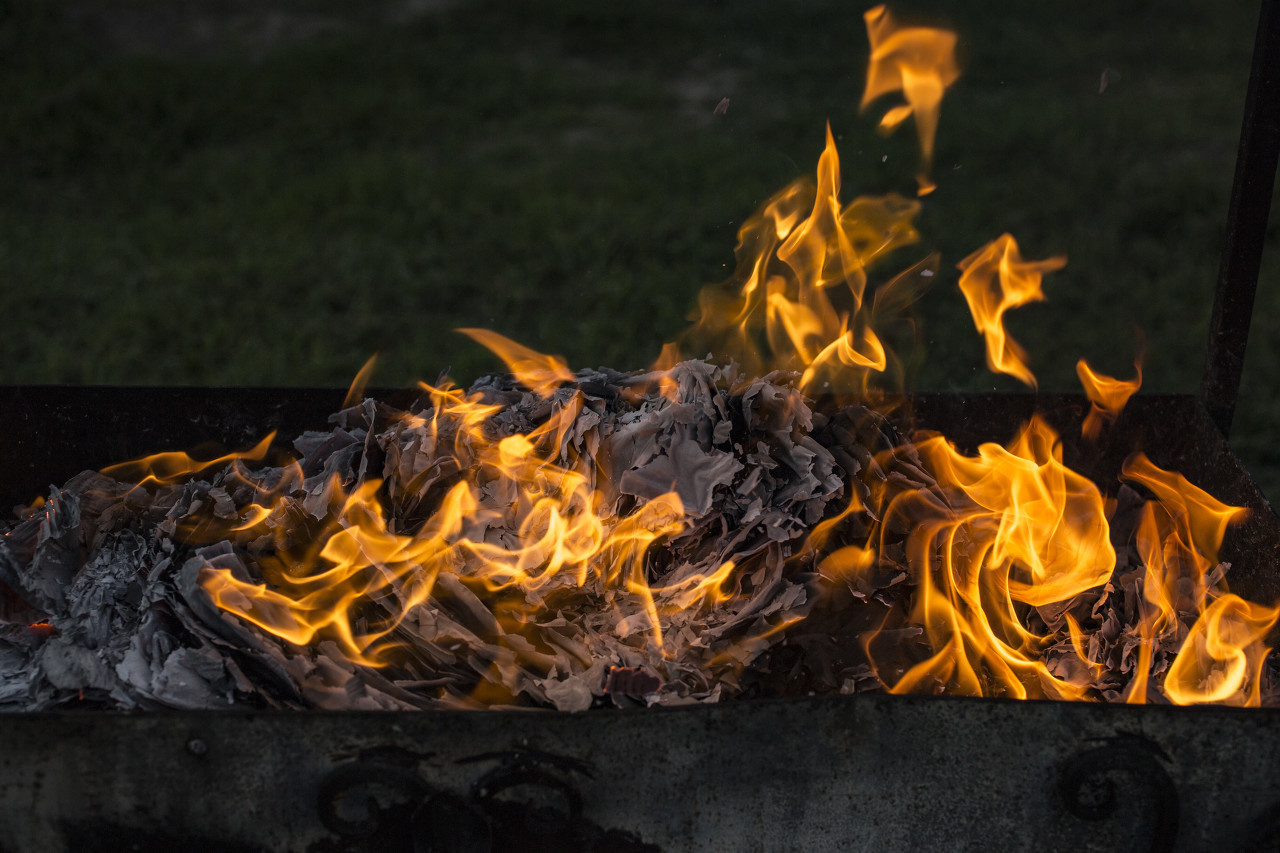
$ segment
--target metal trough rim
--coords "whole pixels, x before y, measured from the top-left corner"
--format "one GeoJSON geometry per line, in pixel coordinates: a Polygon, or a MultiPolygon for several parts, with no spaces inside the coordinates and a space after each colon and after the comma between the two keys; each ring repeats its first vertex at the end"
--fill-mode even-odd
{"type": "Polygon", "coordinates": [[[279,713],[35,714],[0,718],[0,819],[11,831],[0,838],[4,853],[108,849],[105,839],[128,840],[142,851],[166,848],[300,851],[378,849],[353,836],[336,848],[339,837],[316,816],[336,782],[412,773],[425,789],[476,802],[479,782],[496,767],[526,756],[560,767],[581,795],[583,818],[607,829],[623,830],[662,850],[885,849],[982,848],[1066,850],[1159,849],[1252,849],[1274,841],[1280,797],[1280,711],[884,696],[839,696],[768,700],[619,713],[279,713]],[[1083,785],[1119,791],[1112,811],[1089,812],[1083,785]]]}

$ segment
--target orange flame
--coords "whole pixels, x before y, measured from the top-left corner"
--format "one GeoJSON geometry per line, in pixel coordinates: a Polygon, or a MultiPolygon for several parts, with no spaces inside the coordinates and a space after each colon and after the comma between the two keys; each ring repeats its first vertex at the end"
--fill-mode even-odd
{"type": "Polygon", "coordinates": [[[196,460],[184,452],[163,452],[103,468],[102,473],[119,480],[143,485],[172,483],[199,472],[238,460],[258,462],[265,458],[275,435],[274,430],[248,451],[230,453],[203,461],[196,460]]]}
{"type": "Polygon", "coordinates": [[[544,398],[548,398],[560,386],[573,380],[574,375],[562,358],[545,355],[489,330],[473,328],[463,328],[457,330],[494,352],[503,360],[517,381],[544,398]]]}
{"type": "Polygon", "coordinates": [[[1250,603],[1233,594],[1226,594],[1213,602],[1191,629],[1168,672],[1164,682],[1164,692],[1174,704],[1211,703],[1255,707],[1260,705],[1262,662],[1271,649],[1263,643],[1280,616],[1280,607],[1267,607],[1250,603]]]}
{"type": "Polygon", "coordinates": [[[1036,379],[1026,364],[1027,352],[1008,335],[1004,327],[1004,315],[1007,310],[1045,299],[1040,283],[1044,273],[1061,269],[1066,263],[1065,257],[1058,256],[1041,261],[1029,262],[1023,260],[1013,237],[1006,233],[961,261],[958,266],[962,272],[960,287],[968,304],[977,329],[985,338],[988,367],[993,371],[1013,376],[1029,386],[1036,387],[1036,379]]]}
{"type": "Polygon", "coordinates": [[[450,489],[427,521],[413,534],[389,530],[379,480],[368,480],[346,495],[338,482],[332,484],[333,519],[317,553],[280,568],[269,587],[242,582],[228,570],[210,566],[200,572],[200,581],[219,606],[295,644],[304,645],[323,635],[336,641],[351,660],[370,666],[383,665],[391,636],[412,611],[427,600],[443,575],[498,595],[510,589],[538,601],[560,588],[581,588],[591,580],[623,589],[640,599],[656,644],[662,646],[661,628],[644,572],[643,555],[650,542],[682,529],[683,507],[674,493],[651,500],[626,517],[608,517],[600,512],[603,497],[589,474],[557,464],[561,429],[577,412],[569,408],[533,432],[492,439],[485,434],[485,420],[495,409],[451,390],[427,387],[437,405],[430,418],[417,425],[436,434],[452,434],[458,454],[470,463],[469,475],[450,489]],[[486,509],[483,493],[505,495],[506,510],[486,509]],[[485,532],[490,529],[517,531],[513,537],[490,541],[485,532]],[[382,617],[371,621],[367,612],[370,601],[381,604],[382,617]]]}
{"type": "Polygon", "coordinates": [[[1257,704],[1258,667],[1267,650],[1261,644],[1277,613],[1275,609],[1257,608],[1227,593],[1206,609],[1206,602],[1212,593],[1206,576],[1217,563],[1219,550],[1228,526],[1244,518],[1247,510],[1226,505],[1187,481],[1182,475],[1159,468],[1140,452],[1127,459],[1122,469],[1124,478],[1148,488],[1158,499],[1145,505],[1135,541],[1146,568],[1143,584],[1144,611],[1139,623],[1140,644],[1135,676],[1125,700],[1130,703],[1145,703],[1153,689],[1148,680],[1156,642],[1184,643],[1163,683],[1164,694],[1174,703],[1219,702],[1230,704],[1257,704]],[[1183,615],[1198,616],[1186,640],[1178,636],[1183,615]],[[1257,671],[1251,685],[1245,681],[1246,672],[1257,671]]]}
{"type": "MultiPolygon", "coordinates": [[[[735,276],[723,285],[702,291],[698,321],[684,336],[684,351],[732,358],[757,375],[774,368],[801,372],[800,388],[825,393],[866,389],[871,375],[886,372],[892,359],[877,330],[894,322],[919,295],[938,266],[934,256],[880,285],[868,300],[868,270],[894,250],[919,239],[911,223],[920,205],[899,196],[861,197],[842,207],[839,201],[840,177],[838,154],[828,126],[825,148],[819,160],[816,185],[800,180],[775,197],[740,229],[735,276]]],[[[669,365],[677,359],[668,352],[659,364],[669,365]]]]}
{"type": "Polygon", "coordinates": [[[1037,606],[1065,600],[1104,582],[1116,564],[1101,496],[1093,483],[1064,466],[1057,434],[1038,416],[1028,423],[1007,449],[991,443],[980,446],[976,458],[962,455],[940,435],[918,442],[916,449],[944,487],[944,502],[929,492],[907,491],[891,496],[884,524],[909,524],[908,561],[919,590],[911,621],[923,627],[934,653],[888,687],[894,693],[939,690],[966,695],[1048,696],[1052,698],[1082,698],[1085,690],[1050,673],[1037,656],[1048,639],[1034,635],[1023,626],[1019,605],[1037,606]]]}
{"type": "MultiPolygon", "coordinates": [[[[679,487],[644,502],[614,493],[594,448],[570,450],[570,435],[586,404],[566,363],[483,329],[460,330],[501,357],[518,382],[545,400],[541,425],[515,435],[498,428],[500,407],[451,387],[422,386],[431,405],[419,414],[399,415],[413,448],[444,448],[449,470],[419,472],[406,482],[331,479],[320,492],[298,497],[305,478],[296,464],[268,484],[236,466],[232,479],[253,489],[257,499],[221,528],[241,547],[270,536],[276,550],[263,564],[266,583],[253,584],[213,556],[198,576],[217,606],[294,645],[332,641],[352,663],[379,668],[405,652],[404,635],[427,632],[486,675],[471,695],[478,704],[509,701],[529,671],[554,671],[543,622],[588,618],[578,605],[610,610],[609,631],[652,664],[671,661],[681,648],[706,648],[707,637],[688,634],[688,614],[732,609],[758,575],[734,558],[703,566],[677,565],[652,584],[645,562],[655,542],[680,534],[697,505],[681,501],[679,487]],[[310,539],[294,541],[300,502],[307,508],[310,539]],[[439,602],[468,614],[451,622],[439,602]]],[[[1067,699],[1097,699],[1108,671],[1090,656],[1105,631],[1089,621],[1089,606],[1118,582],[1107,502],[1096,484],[1064,465],[1060,436],[1037,415],[1006,446],[983,444],[969,457],[939,435],[921,436],[869,461],[920,467],[928,486],[886,475],[865,504],[850,478],[847,507],[818,521],[794,556],[829,584],[867,580],[886,565],[909,572],[915,588],[883,620],[906,619],[918,642],[885,650],[883,627],[860,638],[874,670],[888,691],[1067,699]],[[843,524],[865,510],[876,526],[847,542],[843,524]],[[1065,655],[1066,665],[1047,665],[1050,652],[1065,655]]],[[[885,341],[939,267],[934,255],[873,287],[868,273],[894,251],[918,240],[913,221],[921,204],[895,195],[842,202],[838,155],[829,126],[815,181],[798,181],[774,197],[740,229],[735,276],[699,295],[699,319],[682,340],[683,350],[737,360],[751,374],[791,370],[805,392],[866,391],[901,364],[885,341]]],[[[1251,604],[1225,590],[1217,560],[1225,532],[1245,514],[1136,453],[1124,465],[1122,478],[1150,492],[1131,544],[1140,561],[1125,582],[1142,581],[1133,652],[1126,651],[1124,697],[1127,702],[1258,704],[1267,636],[1280,617],[1280,608],[1251,604]]],[[[862,105],[899,90],[908,102],[887,112],[880,126],[890,130],[914,115],[927,171],[944,91],[957,79],[954,33],[900,25],[880,5],[865,14],[872,54],[862,105]]],[[[1044,298],[1041,276],[1064,266],[1064,257],[1024,262],[1012,236],[1005,234],[960,262],[960,287],[985,344],[988,367],[1036,387],[1025,351],[1003,327],[1007,310],[1044,298]]],[[[199,463],[184,454],[161,454],[105,470],[110,475],[164,484],[220,463],[263,459],[271,436],[249,451],[199,463]]],[[[1083,433],[1093,439],[1139,387],[1142,375],[1126,383],[1096,373],[1081,359],[1076,368],[1092,405],[1083,433]]],[[[747,638],[703,656],[706,666],[740,665],[796,622],[796,616],[754,623],[747,638]]],[[[683,387],[674,370],[681,349],[669,345],[647,384],[678,403],[683,387]]],[[[372,359],[353,383],[347,402],[353,404],[372,368],[372,359]]],[[[932,188],[921,171],[920,195],[932,188]]]]}
{"type": "Polygon", "coordinates": [[[1122,467],[1122,476],[1126,479],[1140,484],[1153,492],[1178,529],[1178,535],[1189,550],[1189,557],[1195,560],[1202,572],[1217,562],[1219,550],[1229,526],[1243,520],[1249,512],[1243,508],[1226,505],[1190,482],[1181,474],[1161,469],[1140,452],[1130,457],[1122,467]]]}
{"type": "Polygon", "coordinates": [[[1124,408],[1130,397],[1140,389],[1142,380],[1141,360],[1135,362],[1136,377],[1129,381],[1122,381],[1096,372],[1081,358],[1076,365],[1077,374],[1087,397],[1091,402],[1091,408],[1082,425],[1082,436],[1088,440],[1096,440],[1100,434],[1104,422],[1113,422],[1124,408]]]}
{"type": "Polygon", "coordinates": [[[368,359],[355,376],[344,399],[342,407],[347,408],[356,404],[362,399],[379,357],[375,354],[368,359]]]}
{"type": "Polygon", "coordinates": [[[921,27],[903,27],[894,20],[884,5],[869,9],[864,15],[871,48],[866,85],[861,103],[863,110],[874,100],[886,94],[901,90],[908,104],[891,109],[879,123],[884,132],[892,131],[909,117],[914,116],[924,163],[918,176],[920,196],[935,189],[927,177],[931,163],[942,98],[946,88],[958,79],[959,73],[955,58],[956,35],[950,31],[921,27]]]}

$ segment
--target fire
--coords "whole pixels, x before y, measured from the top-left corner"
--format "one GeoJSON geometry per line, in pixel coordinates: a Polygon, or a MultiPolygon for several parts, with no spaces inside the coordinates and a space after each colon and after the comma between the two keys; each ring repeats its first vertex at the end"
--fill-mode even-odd
{"type": "MultiPolygon", "coordinates": [[[[735,274],[701,293],[696,323],[646,374],[634,376],[624,395],[659,394],[698,436],[694,451],[670,450],[641,484],[623,443],[609,447],[575,433],[580,418],[596,415],[568,364],[484,329],[461,330],[501,357],[537,414],[517,417],[482,394],[422,383],[426,403],[379,437],[388,466],[410,466],[404,478],[332,475],[308,491],[304,459],[268,479],[246,465],[265,458],[272,435],[248,451],[198,463],[185,454],[161,454],[104,470],[106,474],[153,489],[222,464],[227,487],[252,499],[229,509],[209,490],[216,518],[182,528],[193,541],[215,532],[245,551],[272,545],[259,583],[223,552],[203,555],[197,581],[220,609],[295,647],[329,644],[348,662],[371,670],[465,657],[486,674],[461,705],[505,704],[531,689],[582,693],[558,666],[647,687],[665,674],[698,670],[694,678],[726,684],[801,617],[756,614],[750,592],[783,585],[785,570],[814,578],[787,590],[797,613],[809,594],[846,587],[863,600],[874,576],[901,574],[897,597],[866,606],[882,620],[858,639],[876,679],[889,692],[1140,702],[1259,704],[1267,639],[1280,612],[1228,593],[1217,556],[1227,529],[1245,515],[1138,453],[1125,462],[1121,483],[1095,483],[1065,465],[1062,439],[1036,415],[1005,445],[984,443],[968,456],[941,434],[915,434],[874,458],[850,459],[829,478],[842,499],[812,511],[807,534],[792,543],[783,532],[754,554],[730,547],[708,562],[655,567],[654,548],[683,535],[727,485],[746,493],[759,475],[724,448],[736,442],[733,418],[698,426],[693,404],[719,405],[770,371],[795,394],[776,403],[807,426],[769,428],[787,444],[787,463],[813,456],[812,414],[802,395],[852,395],[863,403],[900,378],[901,362],[886,342],[942,267],[934,254],[888,277],[877,269],[899,250],[915,243],[921,202],[893,194],[842,202],[839,157],[829,126],[814,181],[798,181],[771,199],[739,231],[735,274]],[[1142,502],[1131,540],[1118,541],[1112,523],[1122,487],[1142,502]],[[613,657],[559,632],[575,621],[592,621],[613,657]],[[739,367],[699,373],[679,354],[709,352],[739,367]],[[1127,593],[1137,621],[1127,627],[1098,615],[1127,593]],[[880,472],[874,489],[855,481],[859,468],[880,472]],[[695,483],[690,471],[712,472],[711,485],[695,483]]],[[[941,97],[957,76],[952,32],[899,25],[879,6],[865,15],[873,52],[862,105],[898,89],[908,101],[881,122],[889,128],[914,115],[926,167],[932,154],[941,97]]],[[[1004,234],[959,262],[959,286],[985,343],[988,368],[1036,387],[1026,351],[1005,330],[1006,311],[1044,298],[1042,276],[1065,265],[1064,257],[1025,261],[1012,235],[1004,234]]],[[[1099,375],[1081,359],[1076,368],[1092,406],[1082,432],[1092,440],[1142,384],[1099,375]]],[[[345,437],[372,453],[377,404],[357,401],[373,362],[359,375],[347,402],[366,412],[366,432],[345,437]]],[[[640,435],[657,428],[637,415],[625,425],[640,435]]],[[[780,463],[756,456],[761,470],[780,463]]]]}
{"type": "Polygon", "coordinates": [[[960,288],[968,304],[977,329],[985,338],[988,367],[993,371],[1013,376],[1029,386],[1036,387],[1036,379],[1026,364],[1027,352],[1009,336],[1004,327],[1004,314],[1010,309],[1046,299],[1040,284],[1044,273],[1061,269],[1067,261],[1062,257],[1054,257],[1043,261],[1027,262],[1022,259],[1016,242],[1012,236],[1006,233],[961,261],[958,266],[961,271],[960,288]]]}
{"type": "MultiPolygon", "coordinates": [[[[389,528],[380,479],[367,480],[350,493],[334,481],[327,511],[332,519],[317,551],[279,565],[267,585],[245,583],[228,570],[209,565],[199,579],[220,607],[298,646],[324,638],[334,639],[350,659],[366,666],[382,666],[395,646],[394,635],[415,609],[427,602],[444,578],[456,593],[458,583],[491,595],[542,602],[561,591],[591,588],[636,596],[656,646],[662,646],[661,618],[643,569],[644,552],[654,540],[680,531],[684,509],[676,493],[659,496],[623,517],[604,510],[607,494],[595,486],[595,475],[581,458],[571,468],[558,463],[564,427],[572,424],[580,400],[573,400],[539,428],[527,434],[492,436],[487,419],[497,410],[448,387],[423,386],[435,404],[430,416],[409,425],[438,442],[449,442],[465,476],[444,494],[437,507],[416,531],[400,534],[389,528]],[[504,494],[505,513],[483,508],[482,492],[504,494]],[[489,528],[519,531],[514,541],[491,539],[489,528]],[[368,603],[378,602],[379,617],[369,620],[368,603]]],[[[679,592],[692,602],[723,583],[732,565],[713,579],[695,579],[692,589],[656,590],[661,602],[679,592]]],[[[553,380],[543,359],[530,359],[521,379],[541,394],[553,380]]],[[[239,532],[244,540],[259,535],[270,514],[239,532]]],[[[517,630],[528,614],[511,610],[511,623],[500,627],[502,632],[517,630]]],[[[524,359],[530,351],[504,345],[503,352],[524,359]]]]}
{"type": "Polygon", "coordinates": [[[773,198],[738,232],[737,271],[727,283],[704,290],[699,298],[699,317],[682,339],[682,351],[693,353],[712,351],[741,363],[749,372],[760,374],[774,368],[800,372],[799,388],[815,393],[868,390],[877,375],[885,373],[896,360],[882,340],[883,331],[901,320],[906,309],[918,298],[938,268],[937,256],[930,256],[878,286],[872,299],[866,299],[870,270],[895,251],[920,239],[912,223],[921,205],[897,195],[862,197],[841,206],[839,158],[829,126],[815,184],[800,180],[773,198]]]}
{"type": "Polygon", "coordinates": [[[1259,706],[1263,658],[1270,650],[1263,644],[1277,620],[1277,609],[1257,605],[1227,593],[1215,601],[1195,624],[1170,668],[1164,683],[1165,693],[1174,704],[1217,703],[1246,706],[1259,706]]]}
{"type": "Polygon", "coordinates": [[[545,398],[550,397],[556,388],[574,379],[574,375],[565,362],[558,357],[541,354],[492,331],[481,329],[465,328],[458,330],[497,354],[506,364],[514,377],[526,387],[545,398]]]}
{"type": "Polygon", "coordinates": [[[1165,637],[1182,642],[1182,646],[1164,681],[1164,695],[1174,703],[1218,702],[1243,705],[1258,704],[1259,663],[1269,650],[1263,643],[1280,610],[1253,605],[1211,583],[1208,576],[1217,564],[1217,555],[1228,526],[1244,517],[1245,510],[1225,505],[1174,472],[1164,471],[1139,452],[1124,463],[1123,477],[1148,489],[1157,498],[1145,505],[1135,541],[1146,567],[1142,590],[1145,609],[1140,622],[1141,643],[1136,675],[1126,700],[1131,703],[1149,702],[1148,673],[1153,645],[1165,637]],[[1181,613],[1198,616],[1187,637],[1180,637],[1181,613]]]}
{"type": "Polygon", "coordinates": [[[1048,696],[1052,698],[1083,698],[1083,690],[1053,675],[1037,657],[1049,638],[1035,635],[1024,626],[1020,609],[1065,601],[1105,582],[1116,563],[1101,495],[1093,483],[1063,465],[1058,437],[1044,421],[1034,417],[1007,448],[994,444],[982,444],[975,458],[962,455],[941,436],[928,437],[913,447],[938,478],[939,492],[911,490],[884,496],[886,529],[898,523],[911,526],[906,556],[920,591],[910,617],[927,635],[934,654],[911,668],[899,681],[885,685],[893,692],[944,691],[966,695],[1048,696]]]}
{"type": "Polygon", "coordinates": [[[1091,408],[1082,426],[1082,436],[1088,440],[1096,440],[1100,434],[1104,423],[1113,422],[1122,410],[1131,396],[1139,390],[1142,381],[1141,360],[1135,362],[1136,377],[1129,381],[1122,381],[1096,372],[1081,358],[1076,365],[1077,374],[1087,397],[1091,403],[1091,408]]]}
{"type": "Polygon", "coordinates": [[[134,482],[142,486],[177,482],[196,473],[237,461],[260,462],[265,458],[275,437],[275,432],[271,432],[248,451],[228,453],[205,461],[198,461],[185,452],[166,452],[150,455],[140,459],[114,465],[102,469],[102,473],[120,480],[134,482]]]}
{"type": "Polygon", "coordinates": [[[886,132],[892,131],[910,117],[914,116],[923,158],[922,168],[918,176],[919,194],[923,196],[936,188],[927,177],[932,158],[942,99],[945,90],[959,78],[959,72],[955,57],[956,35],[950,31],[921,27],[903,27],[893,19],[884,5],[869,9],[864,16],[871,47],[871,54],[861,106],[864,111],[870,103],[886,94],[901,91],[908,104],[892,108],[882,119],[879,126],[886,132]]]}

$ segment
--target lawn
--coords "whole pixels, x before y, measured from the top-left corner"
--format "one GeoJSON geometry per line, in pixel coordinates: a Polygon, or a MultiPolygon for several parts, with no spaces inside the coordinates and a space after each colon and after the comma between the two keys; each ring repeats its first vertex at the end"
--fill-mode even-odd
{"type": "MultiPolygon", "coordinates": [[[[918,153],[909,127],[886,139],[874,129],[888,102],[858,114],[868,52],[860,4],[827,0],[606,4],[597,1],[368,3],[286,0],[194,2],[179,13],[157,0],[0,0],[0,383],[344,385],[372,353],[381,353],[375,384],[396,385],[448,371],[462,383],[500,365],[452,328],[483,325],[581,366],[644,367],[683,327],[700,287],[731,272],[737,226],[778,189],[814,169],[829,120],[842,154],[844,195],[912,191],[918,153]]],[[[921,244],[898,253],[901,266],[940,250],[944,271],[920,309],[923,364],[913,381],[920,390],[1019,389],[1011,380],[990,375],[958,289],[955,262],[1007,230],[1030,259],[1065,253],[1069,265],[1044,281],[1049,302],[1018,310],[1010,321],[1045,389],[1074,390],[1076,357],[1126,376],[1143,330],[1147,390],[1193,392],[1198,387],[1256,17],[1248,3],[1011,4],[1005,9],[954,2],[894,4],[900,15],[957,30],[965,73],[944,99],[933,175],[940,188],[923,202],[921,244]]],[[[1280,454],[1270,441],[1280,417],[1280,348],[1265,332],[1280,320],[1279,267],[1266,265],[1234,443],[1267,492],[1280,495],[1280,454]]]]}

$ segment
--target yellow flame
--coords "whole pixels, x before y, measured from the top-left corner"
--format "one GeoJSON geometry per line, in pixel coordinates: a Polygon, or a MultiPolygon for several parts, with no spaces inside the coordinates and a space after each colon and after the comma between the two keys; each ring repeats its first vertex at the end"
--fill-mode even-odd
{"type": "MultiPolygon", "coordinates": [[[[200,573],[200,581],[218,606],[299,646],[325,636],[336,641],[351,660],[371,667],[385,663],[386,644],[408,613],[431,596],[441,574],[499,595],[509,590],[536,597],[549,595],[553,589],[582,587],[591,580],[635,595],[649,619],[654,645],[663,647],[659,616],[645,576],[644,555],[650,544],[683,528],[683,507],[674,492],[651,500],[621,518],[609,516],[600,510],[603,495],[584,462],[578,471],[557,462],[562,431],[578,412],[572,406],[531,433],[489,438],[484,425],[495,409],[452,389],[428,387],[437,406],[419,425],[438,438],[453,436],[454,450],[471,465],[465,476],[444,495],[434,512],[412,534],[389,530],[380,480],[365,481],[348,495],[337,481],[332,483],[332,518],[316,552],[289,559],[262,586],[243,582],[229,570],[210,566],[200,573]],[[516,531],[513,537],[492,541],[485,537],[488,529],[516,531]],[[503,496],[495,510],[484,494],[503,496]],[[369,617],[370,603],[378,603],[378,618],[369,617]]],[[[701,598],[725,581],[722,573],[688,591],[692,600],[701,598]]],[[[274,511],[261,505],[240,529],[260,526],[274,511]]]]}
{"type": "Polygon", "coordinates": [[[562,358],[555,356],[545,355],[522,345],[495,332],[476,328],[463,328],[457,330],[489,349],[502,359],[517,381],[544,398],[550,397],[559,386],[574,380],[574,375],[562,358]]]}
{"type": "Polygon", "coordinates": [[[1129,457],[1121,468],[1123,478],[1140,484],[1153,492],[1179,529],[1179,534],[1193,551],[1202,570],[1207,569],[1217,562],[1219,549],[1229,526],[1243,520],[1248,514],[1248,509],[1227,505],[1188,481],[1183,475],[1157,467],[1145,454],[1138,452],[1129,457]]]}
{"type": "Polygon", "coordinates": [[[1145,505],[1135,541],[1144,564],[1143,599],[1145,606],[1138,625],[1140,640],[1134,678],[1125,699],[1130,704],[1148,702],[1154,688],[1149,675],[1156,642],[1177,642],[1181,617],[1193,616],[1197,619],[1163,682],[1164,693],[1174,703],[1221,702],[1232,704],[1256,704],[1260,662],[1268,650],[1261,644],[1276,616],[1275,609],[1257,607],[1227,593],[1206,607],[1213,590],[1209,589],[1206,576],[1217,563],[1219,549],[1229,526],[1242,520],[1248,511],[1222,503],[1178,474],[1160,468],[1139,452],[1124,462],[1123,477],[1150,490],[1157,499],[1145,505]]]}
{"type": "Polygon", "coordinates": [[[251,449],[241,452],[232,452],[204,461],[196,460],[184,452],[163,452],[103,468],[102,473],[119,480],[143,485],[172,483],[205,470],[240,460],[258,462],[265,458],[276,433],[272,431],[251,449]]]}
{"type": "Polygon", "coordinates": [[[344,399],[342,408],[345,409],[359,402],[362,398],[377,362],[378,356],[375,354],[368,359],[355,376],[344,399]]]}
{"type": "Polygon", "coordinates": [[[1164,679],[1164,692],[1174,704],[1193,704],[1210,703],[1257,707],[1260,703],[1260,687],[1263,660],[1271,649],[1264,644],[1280,613],[1280,608],[1257,605],[1232,594],[1226,594],[1213,602],[1192,628],[1164,679]]]}
{"type": "Polygon", "coordinates": [[[869,569],[875,565],[877,555],[874,549],[859,545],[847,545],[827,555],[818,566],[821,575],[826,578],[833,579],[856,575],[869,569]]]}
{"type": "Polygon", "coordinates": [[[1037,658],[1046,640],[1026,630],[1019,615],[1019,604],[1035,606],[1066,600],[1105,581],[1116,565],[1101,495],[1093,483],[1063,465],[1059,437],[1045,421],[1035,416],[1007,447],[983,443],[974,458],[962,455],[940,435],[923,440],[915,448],[952,497],[944,504],[925,492],[910,490],[891,497],[886,526],[896,518],[909,525],[908,560],[919,589],[911,620],[924,628],[934,653],[889,686],[892,692],[931,691],[936,685],[963,695],[1047,695],[1054,698],[1082,698],[1083,689],[1051,674],[1037,658]]]}
{"type": "MultiPolygon", "coordinates": [[[[775,197],[740,229],[736,273],[728,282],[702,291],[697,322],[683,337],[683,352],[732,358],[757,375],[774,368],[801,372],[800,388],[821,393],[865,389],[871,375],[885,372],[892,359],[876,329],[892,323],[915,299],[937,267],[933,257],[876,288],[874,298],[868,299],[868,270],[894,250],[919,239],[911,223],[920,205],[897,195],[858,198],[843,207],[839,201],[840,181],[839,158],[829,126],[824,150],[819,160],[816,183],[798,181],[775,197]]],[[[679,359],[674,351],[666,350],[657,367],[667,367],[679,359]]]]}
{"type": "Polygon", "coordinates": [[[1100,434],[1104,422],[1113,422],[1124,408],[1130,397],[1140,389],[1142,380],[1141,360],[1135,362],[1136,377],[1132,380],[1123,381],[1098,373],[1091,368],[1084,359],[1080,359],[1076,366],[1077,374],[1087,397],[1091,402],[1091,408],[1082,426],[1082,436],[1089,440],[1096,440],[1100,434]]]}
{"type": "Polygon", "coordinates": [[[1008,335],[1004,327],[1004,314],[1009,310],[1031,302],[1044,300],[1041,282],[1044,273],[1061,269],[1066,263],[1065,257],[1054,257],[1043,261],[1029,262],[1023,260],[1013,237],[1006,233],[961,261],[958,266],[961,271],[960,288],[965,297],[977,329],[985,338],[988,367],[993,371],[1013,376],[1029,386],[1036,387],[1036,379],[1026,364],[1027,352],[1008,335]]]}
{"type": "Polygon", "coordinates": [[[886,132],[892,131],[910,117],[914,116],[924,163],[918,175],[921,196],[935,188],[927,178],[932,160],[942,98],[945,90],[960,77],[955,57],[956,36],[954,32],[924,27],[904,27],[894,20],[884,5],[869,9],[864,16],[871,49],[866,85],[861,103],[862,109],[881,96],[901,90],[907,103],[890,109],[881,120],[880,127],[886,132]]]}
{"type": "MultiPolygon", "coordinates": [[[[294,645],[330,640],[355,664],[386,666],[431,600],[486,596],[476,630],[492,639],[475,669],[487,671],[471,696],[476,703],[510,702],[525,667],[547,672],[551,657],[519,633],[543,618],[583,619],[575,604],[624,612],[613,631],[661,659],[706,639],[681,635],[684,615],[733,608],[754,569],[729,558],[714,568],[677,565],[656,585],[647,562],[653,544],[684,530],[686,509],[675,490],[646,501],[621,500],[591,452],[566,449],[585,402],[566,363],[485,329],[460,330],[501,357],[518,382],[547,401],[540,426],[510,435],[493,422],[502,407],[450,386],[422,385],[429,407],[401,418],[415,440],[448,460],[449,469],[396,481],[327,482],[307,522],[296,523],[303,470],[296,463],[268,483],[240,465],[265,457],[272,435],[250,451],[203,462],[169,452],[106,469],[110,476],[166,484],[215,465],[232,464],[228,481],[256,497],[216,528],[242,547],[269,537],[275,550],[260,562],[266,583],[253,583],[211,559],[198,580],[219,607],[294,645]]],[[[915,587],[883,619],[904,619],[921,641],[886,651],[881,628],[862,635],[862,645],[887,691],[1092,699],[1104,665],[1090,658],[1094,626],[1063,609],[1057,634],[1041,635],[1028,614],[1070,602],[1112,580],[1117,560],[1104,500],[1096,485],[1064,464],[1060,437],[1037,415],[1006,446],[983,444],[969,457],[939,435],[920,436],[872,462],[921,465],[937,482],[920,486],[887,475],[866,504],[850,486],[846,507],[820,520],[792,558],[829,584],[866,580],[901,552],[915,587]],[[879,520],[864,541],[845,541],[844,526],[855,512],[879,520]],[[1043,660],[1051,646],[1075,658],[1052,672],[1043,660]]],[[[829,126],[814,181],[798,181],[778,194],[741,228],[733,278],[700,294],[698,321],[677,346],[665,347],[648,386],[678,403],[682,385],[670,372],[684,351],[735,359],[751,375],[787,369],[804,392],[865,391],[900,362],[885,341],[939,267],[935,255],[873,286],[868,273],[891,253],[919,239],[912,223],[921,205],[896,194],[841,203],[839,157],[829,126]]],[[[1210,579],[1226,529],[1245,515],[1137,453],[1124,464],[1123,477],[1155,496],[1142,509],[1133,545],[1142,563],[1142,598],[1125,700],[1257,705],[1267,638],[1280,609],[1249,604],[1210,579]],[[1177,652],[1162,678],[1156,658],[1177,652]]],[[[907,103],[889,109],[880,123],[888,131],[914,117],[923,156],[919,193],[926,194],[942,96],[958,76],[953,32],[900,25],[880,5],[865,14],[872,51],[862,106],[899,90],[907,103]]],[[[1005,234],[960,262],[960,287],[985,343],[988,367],[1035,387],[1026,352],[1004,329],[1006,311],[1044,298],[1040,280],[1066,260],[1024,261],[1012,236],[1005,234]]],[[[1094,438],[1142,382],[1123,382],[1095,373],[1082,359],[1076,368],[1093,406],[1083,431],[1094,438]]],[[[745,640],[708,656],[710,666],[741,665],[801,617],[752,622],[745,640]]],[[[356,402],[373,368],[372,358],[353,382],[346,404],[356,402]]]]}

